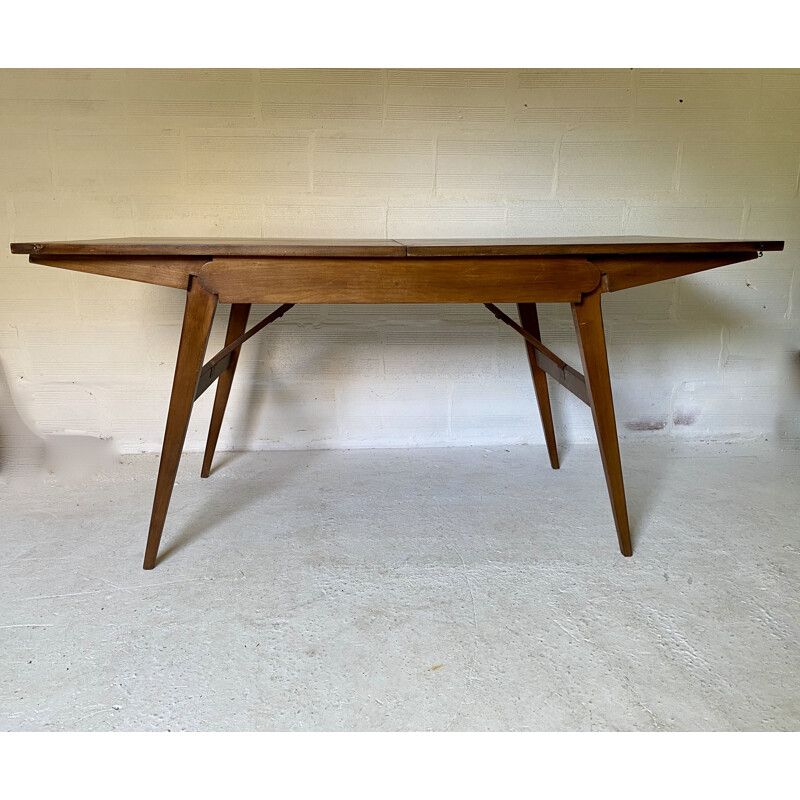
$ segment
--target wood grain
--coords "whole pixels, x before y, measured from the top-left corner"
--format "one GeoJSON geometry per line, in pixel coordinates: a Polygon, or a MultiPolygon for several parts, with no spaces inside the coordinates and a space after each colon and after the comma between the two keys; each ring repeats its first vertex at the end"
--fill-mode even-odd
{"type": "Polygon", "coordinates": [[[163,445],[144,560],[144,569],[152,569],[155,565],[162,533],[193,405],[195,392],[217,304],[217,298],[204,290],[197,279],[192,279],[188,292],[163,445]]]}
{"type": "Polygon", "coordinates": [[[414,257],[500,256],[525,255],[537,256],[554,255],[643,254],[666,253],[763,251],[783,249],[783,242],[776,241],[692,239],[635,236],[614,237],[532,238],[399,240],[406,248],[407,256],[414,257]]]}
{"type": "Polygon", "coordinates": [[[583,298],[582,302],[572,305],[574,323],[579,342],[580,350],[593,418],[618,537],[620,551],[625,557],[633,554],[627,509],[612,394],[601,308],[601,290],[599,288],[583,298]]]}
{"type": "Polygon", "coordinates": [[[621,552],[628,557],[632,551],[601,309],[601,293],[638,286],[756,258],[763,251],[784,249],[781,241],[686,239],[629,236],[540,239],[370,240],[322,239],[154,239],[140,238],[11,244],[12,253],[27,254],[34,263],[189,290],[144,562],[145,569],[154,567],[196,389],[221,375],[202,472],[208,474],[242,342],[250,303],[484,303],[527,339],[529,360],[552,467],[559,467],[546,372],[591,406],[621,552]],[[585,376],[570,367],[540,342],[536,302],[571,302],[585,376]],[[218,300],[234,304],[225,349],[211,361],[201,383],[202,361],[218,300]],[[520,326],[492,304],[518,303],[520,326]]]}
{"type": "MultiPolygon", "coordinates": [[[[526,341],[526,350],[538,405],[550,462],[553,469],[559,469],[558,453],[546,374],[544,370],[537,362],[538,351],[531,343],[526,341]]],[[[521,327],[536,339],[541,341],[541,336],[537,310],[535,303],[519,303],[517,306],[521,327]]]]}
{"type": "Polygon", "coordinates": [[[710,253],[706,254],[690,253],[679,255],[645,255],[616,257],[610,256],[590,257],[592,263],[596,264],[603,276],[602,285],[604,291],[610,292],[670,279],[757,258],[758,252],[751,252],[710,253]]]}
{"type": "Polygon", "coordinates": [[[282,257],[402,257],[406,256],[405,247],[394,240],[348,239],[278,239],[213,237],[209,238],[154,238],[132,237],[128,238],[54,242],[13,243],[10,249],[14,253],[39,255],[43,254],[100,255],[184,255],[209,256],[216,255],[282,257]]]}
{"type": "Polygon", "coordinates": [[[726,240],[631,236],[617,237],[569,237],[478,239],[332,239],[192,238],[153,238],[137,237],[68,241],[12,243],[12,253],[39,255],[164,255],[209,256],[216,255],[270,257],[324,257],[347,258],[396,257],[445,257],[579,255],[709,252],[732,252],[782,250],[784,242],[759,240],[726,240]]]}
{"type": "Polygon", "coordinates": [[[528,258],[438,259],[377,260],[373,259],[255,259],[215,258],[201,270],[199,278],[208,291],[218,294],[221,302],[240,303],[350,303],[537,302],[578,301],[582,293],[593,290],[599,283],[600,275],[596,267],[584,260],[570,259],[549,260],[528,258]]]}
{"type": "Polygon", "coordinates": [[[29,260],[33,263],[87,273],[130,280],[174,288],[187,289],[190,275],[198,273],[200,268],[208,259],[204,258],[151,256],[146,258],[129,256],[63,256],[53,255],[47,256],[31,255],[29,260]]]}
{"type": "MultiPolygon", "coordinates": [[[[206,447],[201,472],[201,477],[205,478],[209,476],[212,462],[216,447],[233,381],[241,345],[230,351],[228,362],[223,373],[219,376],[206,447]]],[[[251,306],[247,304],[234,304],[231,308],[225,343],[226,348],[236,341],[245,332],[251,306]]]]}

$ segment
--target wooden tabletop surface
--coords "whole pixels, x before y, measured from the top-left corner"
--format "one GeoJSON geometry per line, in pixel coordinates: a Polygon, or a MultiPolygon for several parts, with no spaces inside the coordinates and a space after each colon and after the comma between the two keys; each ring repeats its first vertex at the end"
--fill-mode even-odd
{"type": "Polygon", "coordinates": [[[31,262],[186,290],[187,300],[144,560],[145,570],[154,568],[194,401],[215,381],[219,380],[202,475],[208,477],[241,343],[297,303],[480,303],[524,336],[552,467],[559,467],[546,378],[547,374],[591,407],[622,555],[631,556],[632,551],[601,309],[601,293],[634,287],[757,258],[761,251],[784,249],[781,241],[692,239],[631,236],[625,237],[375,240],[329,239],[133,238],[62,242],[13,243],[11,252],[29,255],[31,262]],[[536,303],[570,302],[585,375],[570,367],[540,341],[536,303]],[[219,302],[231,304],[225,349],[203,364],[216,308],[219,302]],[[277,302],[280,307],[246,332],[251,305],[277,302]],[[517,303],[520,325],[497,308],[496,303],[517,303]]]}
{"type": "Polygon", "coordinates": [[[733,252],[783,250],[783,241],[695,239],[635,236],[618,237],[537,238],[452,239],[320,239],[238,238],[152,238],[138,237],[73,241],[12,243],[11,252],[19,254],[42,255],[136,255],[292,257],[372,258],[587,255],[613,255],[733,252]]]}

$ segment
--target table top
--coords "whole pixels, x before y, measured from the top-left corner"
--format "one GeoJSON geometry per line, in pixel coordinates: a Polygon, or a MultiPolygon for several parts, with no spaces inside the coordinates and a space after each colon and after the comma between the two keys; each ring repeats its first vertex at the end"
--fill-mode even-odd
{"type": "Polygon", "coordinates": [[[783,250],[783,241],[697,239],[639,236],[616,237],[444,239],[317,239],[259,238],[149,238],[139,237],[68,241],[11,243],[11,251],[18,254],[41,255],[133,256],[224,256],[247,257],[369,258],[531,256],[568,256],[703,253],[725,253],[755,251],[783,250]]]}

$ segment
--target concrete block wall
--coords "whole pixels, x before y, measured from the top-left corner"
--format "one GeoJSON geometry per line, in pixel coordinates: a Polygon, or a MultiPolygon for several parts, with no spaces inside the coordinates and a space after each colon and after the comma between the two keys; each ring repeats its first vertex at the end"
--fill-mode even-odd
{"type": "MultiPolygon", "coordinates": [[[[800,70],[272,70],[0,70],[0,241],[131,236],[442,237],[624,235],[785,238],[787,250],[747,263],[606,297],[605,313],[620,435],[631,440],[659,437],[719,440],[765,437],[800,448],[800,70]]],[[[244,449],[539,443],[542,437],[522,341],[480,306],[310,306],[297,308],[245,347],[219,447],[244,449]]],[[[160,448],[183,309],[182,292],[32,265],[0,246],[0,403],[6,453],[49,433],[110,439],[124,453],[160,448]]],[[[594,435],[588,410],[558,386],[550,386],[561,441],[589,441],[594,435]]],[[[540,310],[544,341],[577,367],[579,360],[568,309],[546,305],[540,310]]],[[[213,392],[196,405],[186,449],[203,449],[213,392]]],[[[209,348],[222,346],[228,307],[220,308],[209,348]]],[[[271,309],[257,307],[254,321],[271,309]]]]}

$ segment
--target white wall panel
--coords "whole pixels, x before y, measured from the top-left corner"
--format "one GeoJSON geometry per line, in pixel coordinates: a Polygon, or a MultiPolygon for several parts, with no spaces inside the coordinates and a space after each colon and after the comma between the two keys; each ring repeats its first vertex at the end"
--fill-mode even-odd
{"type": "MultiPolygon", "coordinates": [[[[800,70],[449,70],[224,70],[0,70],[0,241],[132,236],[449,237],[640,235],[785,239],[786,250],[747,263],[606,297],[605,316],[620,433],[623,438],[666,437],[713,439],[776,437],[797,448],[800,433],[800,70]]],[[[351,447],[541,442],[542,438],[523,342],[479,306],[299,306],[245,347],[220,442],[222,448],[351,447]]],[[[30,456],[31,434],[78,433],[110,439],[120,452],[159,449],[185,299],[182,292],[36,266],[0,249],[0,401],[4,437],[30,456]]],[[[563,441],[592,440],[594,433],[589,411],[558,386],[550,385],[556,426],[563,441]]],[[[562,307],[541,306],[542,338],[558,353],[579,367],[570,313],[562,307]]],[[[213,391],[197,404],[186,447],[202,449],[213,391]]],[[[223,343],[228,308],[220,307],[209,347],[223,343]]],[[[254,322],[272,309],[257,305],[254,322]]]]}

